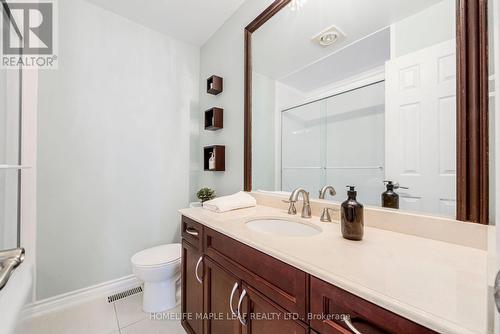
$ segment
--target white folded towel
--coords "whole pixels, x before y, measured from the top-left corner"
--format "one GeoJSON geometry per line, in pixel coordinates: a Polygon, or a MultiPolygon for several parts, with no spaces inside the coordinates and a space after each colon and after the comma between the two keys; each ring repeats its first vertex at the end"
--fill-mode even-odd
{"type": "Polygon", "coordinates": [[[241,191],[232,195],[216,198],[212,200],[207,201],[203,203],[203,208],[212,211],[220,213],[239,209],[251,207],[255,207],[257,203],[254,197],[245,192],[241,191]]]}

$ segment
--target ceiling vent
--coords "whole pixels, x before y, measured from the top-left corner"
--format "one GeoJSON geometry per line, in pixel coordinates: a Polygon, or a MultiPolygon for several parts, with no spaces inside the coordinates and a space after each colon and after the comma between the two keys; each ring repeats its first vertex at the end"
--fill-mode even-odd
{"type": "Polygon", "coordinates": [[[325,47],[329,46],[335,43],[344,38],[345,38],[345,34],[339,29],[335,26],[332,26],[313,37],[312,40],[322,46],[325,47]]]}

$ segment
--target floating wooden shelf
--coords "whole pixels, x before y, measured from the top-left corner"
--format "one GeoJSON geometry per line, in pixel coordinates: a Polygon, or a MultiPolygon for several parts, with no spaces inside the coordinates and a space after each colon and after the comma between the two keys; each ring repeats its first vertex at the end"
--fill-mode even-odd
{"type": "Polygon", "coordinates": [[[205,111],[204,113],[205,127],[204,125],[205,130],[215,131],[223,128],[223,110],[224,109],[215,107],[205,111]]]}
{"type": "Polygon", "coordinates": [[[213,75],[207,79],[207,93],[214,95],[216,95],[220,94],[223,90],[223,78],[213,75]]]}
{"type": "Polygon", "coordinates": [[[211,146],[208,146],[204,147],[204,170],[207,171],[225,171],[225,146],[219,145],[215,145],[211,146]],[[212,152],[213,154],[214,152],[215,162],[215,168],[213,169],[209,169],[209,160],[212,152]]]}

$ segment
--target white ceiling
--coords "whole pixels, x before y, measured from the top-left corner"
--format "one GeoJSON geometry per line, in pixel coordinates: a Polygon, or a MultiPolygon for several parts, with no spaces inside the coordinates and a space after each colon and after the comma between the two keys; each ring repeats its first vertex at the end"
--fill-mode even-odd
{"type": "Polygon", "coordinates": [[[269,77],[283,82],[303,91],[307,91],[319,85],[319,81],[326,81],[325,76],[333,73],[338,76],[340,71],[347,73],[353,72],[357,66],[365,68],[371,63],[375,66],[382,64],[388,54],[389,42],[387,33],[374,35],[364,40],[360,40],[402,19],[417,13],[441,1],[441,0],[309,0],[300,11],[292,11],[286,7],[253,34],[252,46],[254,70],[269,77]],[[347,36],[329,47],[323,47],[311,40],[316,35],[333,25],[340,29],[347,36]],[[318,81],[307,81],[308,70],[313,71],[309,75],[318,81]],[[335,68],[325,71],[330,65],[335,68]],[[305,67],[314,64],[310,69],[305,67]],[[344,47],[352,45],[349,49],[344,47]]]}
{"type": "Polygon", "coordinates": [[[180,40],[199,46],[203,45],[212,35],[238,8],[245,0],[86,0],[140,24],[158,31],[180,40]]]}
{"type": "Polygon", "coordinates": [[[302,92],[310,92],[326,85],[346,79],[383,65],[390,59],[390,29],[386,28],[367,37],[351,45],[315,62],[288,75],[279,79],[279,81],[302,92]]]}

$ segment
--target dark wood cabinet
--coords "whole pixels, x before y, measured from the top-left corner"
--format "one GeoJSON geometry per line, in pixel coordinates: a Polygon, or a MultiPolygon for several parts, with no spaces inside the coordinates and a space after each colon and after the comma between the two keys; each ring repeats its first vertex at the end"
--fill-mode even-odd
{"type": "Polygon", "coordinates": [[[402,333],[423,334],[435,333],[435,332],[380,307],[337,287],[316,278],[312,276],[310,285],[311,295],[311,327],[323,334],[348,334],[353,333],[351,326],[361,333],[366,334],[398,334],[402,333]]]}
{"type": "Polygon", "coordinates": [[[308,275],[302,271],[296,268],[213,230],[205,228],[203,236],[203,242],[205,254],[226,268],[231,268],[230,270],[237,276],[287,311],[298,314],[301,319],[305,319],[307,311],[308,275]]]}
{"type": "Polygon", "coordinates": [[[216,95],[220,94],[223,90],[223,78],[215,75],[213,75],[207,79],[207,93],[214,95],[216,95]]]}
{"type": "Polygon", "coordinates": [[[208,316],[205,321],[205,334],[241,334],[241,329],[240,323],[237,317],[236,311],[241,289],[241,281],[235,276],[208,258],[205,258],[204,297],[204,311],[208,316]]]}
{"type": "Polygon", "coordinates": [[[202,319],[203,311],[203,290],[202,277],[203,273],[202,258],[202,254],[200,250],[183,239],[182,244],[182,278],[181,282],[182,288],[182,307],[181,307],[183,315],[182,324],[188,333],[193,334],[203,334],[203,323],[202,319]]]}
{"type": "Polygon", "coordinates": [[[307,325],[303,323],[292,313],[286,311],[253,288],[244,283],[242,293],[245,293],[241,310],[241,316],[245,324],[242,328],[242,334],[305,334],[309,333],[309,329],[307,325]]]}
{"type": "Polygon", "coordinates": [[[204,161],[204,171],[225,171],[225,145],[213,145],[204,147],[203,153],[204,161]],[[210,159],[212,155],[215,160],[215,166],[212,168],[210,168],[210,159]]]}
{"type": "Polygon", "coordinates": [[[195,247],[198,251],[202,252],[203,248],[202,241],[203,243],[202,237],[202,233],[203,229],[202,225],[195,221],[186,217],[182,217],[181,233],[183,240],[188,242],[195,247]]]}
{"type": "Polygon", "coordinates": [[[306,273],[277,259],[204,226],[193,220],[182,216],[182,312],[185,314],[182,323],[187,332],[191,334],[351,334],[357,331],[364,334],[435,333],[431,330],[306,273]]]}
{"type": "Polygon", "coordinates": [[[219,130],[223,128],[223,108],[214,107],[210,109],[209,109],[204,112],[204,129],[207,130],[214,131],[219,130]]]}

